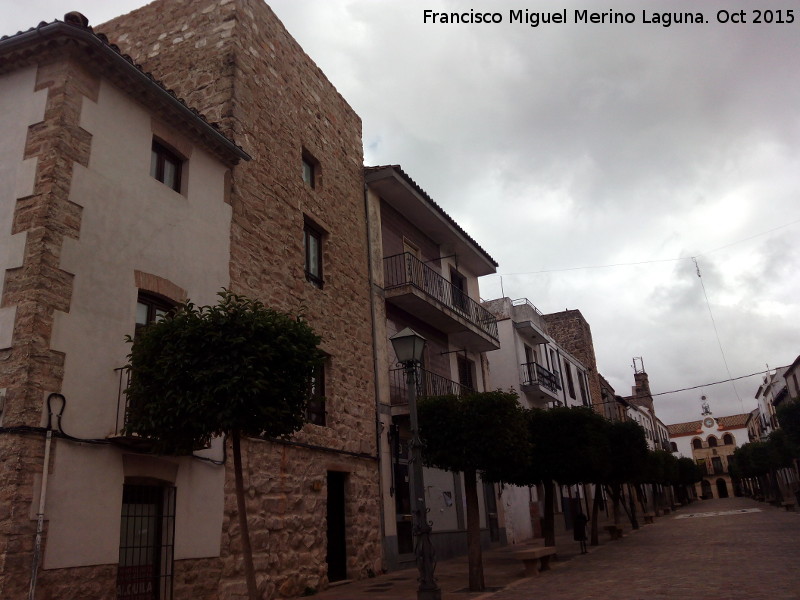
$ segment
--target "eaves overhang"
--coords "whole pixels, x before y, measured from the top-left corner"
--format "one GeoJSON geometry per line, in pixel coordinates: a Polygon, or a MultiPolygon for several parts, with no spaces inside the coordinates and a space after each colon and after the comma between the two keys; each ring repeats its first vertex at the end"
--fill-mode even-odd
{"type": "Polygon", "coordinates": [[[177,129],[190,132],[197,143],[229,165],[237,164],[241,160],[251,160],[250,155],[197,111],[133,61],[130,56],[123,54],[117,46],[109,43],[105,35],[94,33],[91,28],[79,26],[59,21],[41,23],[36,27],[13,35],[0,38],[0,75],[40,61],[42,56],[51,54],[59,58],[69,51],[75,53],[82,63],[99,72],[105,77],[158,114],[177,129]]]}
{"type": "Polygon", "coordinates": [[[453,252],[458,255],[459,263],[465,265],[476,277],[496,273],[498,263],[472,238],[417,184],[397,165],[364,167],[366,185],[375,193],[412,223],[417,228],[439,245],[452,247],[453,252]]]}

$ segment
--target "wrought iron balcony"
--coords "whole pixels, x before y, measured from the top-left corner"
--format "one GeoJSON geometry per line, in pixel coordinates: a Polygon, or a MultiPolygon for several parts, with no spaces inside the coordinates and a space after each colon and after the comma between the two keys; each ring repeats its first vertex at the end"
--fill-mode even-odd
{"type": "Polygon", "coordinates": [[[130,371],[124,367],[114,369],[119,378],[118,385],[117,410],[116,415],[115,436],[122,436],[127,419],[129,401],[125,391],[128,387],[130,383],[130,371]]]}
{"type": "Polygon", "coordinates": [[[118,387],[116,420],[114,432],[109,438],[112,443],[141,452],[148,452],[152,450],[153,444],[152,440],[145,439],[134,433],[125,432],[125,426],[127,425],[130,408],[130,401],[125,391],[130,386],[130,371],[124,367],[113,369],[118,376],[118,387]]]}
{"type": "Polygon", "coordinates": [[[535,385],[547,389],[555,394],[561,387],[558,375],[552,372],[535,362],[521,364],[522,378],[522,386],[528,386],[535,385]]]}
{"type": "MultiPolygon", "coordinates": [[[[417,379],[417,396],[434,396],[451,394],[459,396],[475,391],[469,387],[422,368],[418,368],[417,379]]],[[[390,369],[390,401],[392,405],[404,405],[408,403],[408,387],[406,375],[404,368],[390,369]]]]}
{"type": "Polygon", "coordinates": [[[495,316],[446,279],[439,273],[410,253],[404,253],[384,258],[384,288],[387,300],[442,331],[451,334],[466,346],[475,351],[487,351],[499,348],[498,328],[495,316]]]}

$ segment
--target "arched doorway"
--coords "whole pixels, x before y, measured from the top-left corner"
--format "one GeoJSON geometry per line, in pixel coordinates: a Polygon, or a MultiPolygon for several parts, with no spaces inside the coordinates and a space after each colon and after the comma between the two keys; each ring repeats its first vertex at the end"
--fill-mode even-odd
{"type": "Polygon", "coordinates": [[[702,493],[701,494],[702,499],[709,499],[713,498],[713,495],[711,485],[709,481],[703,478],[701,485],[701,489],[702,493]]]}
{"type": "Polygon", "coordinates": [[[717,492],[717,498],[728,498],[729,496],[727,485],[724,479],[720,478],[716,480],[717,492]]]}

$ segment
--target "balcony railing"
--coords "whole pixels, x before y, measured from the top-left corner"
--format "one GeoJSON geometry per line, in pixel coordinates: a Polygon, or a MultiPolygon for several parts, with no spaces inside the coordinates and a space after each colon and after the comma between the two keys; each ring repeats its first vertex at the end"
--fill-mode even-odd
{"type": "Polygon", "coordinates": [[[554,393],[561,388],[558,376],[535,362],[521,364],[522,380],[522,385],[537,385],[547,389],[554,393]]]}
{"type": "MultiPolygon", "coordinates": [[[[417,379],[417,396],[433,396],[453,394],[459,396],[472,392],[473,389],[422,368],[418,368],[417,379]]],[[[408,388],[406,374],[404,368],[390,369],[390,401],[392,405],[408,404],[408,388]]]]}
{"type": "Polygon", "coordinates": [[[116,416],[115,435],[119,436],[123,434],[123,431],[127,421],[129,401],[125,391],[128,387],[130,383],[130,371],[124,367],[114,369],[118,376],[118,391],[116,416]]]}
{"type": "Polygon", "coordinates": [[[473,325],[494,339],[498,339],[498,332],[497,321],[494,315],[469,297],[466,292],[456,287],[440,274],[410,253],[404,253],[384,258],[384,285],[387,290],[407,285],[411,285],[418,289],[428,296],[438,301],[467,320],[473,325]]]}

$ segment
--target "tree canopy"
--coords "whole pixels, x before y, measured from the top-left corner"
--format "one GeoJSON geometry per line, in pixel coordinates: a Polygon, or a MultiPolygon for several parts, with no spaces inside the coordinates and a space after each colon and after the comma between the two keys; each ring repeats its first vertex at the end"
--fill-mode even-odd
{"type": "Polygon", "coordinates": [[[174,454],[188,453],[208,443],[212,436],[231,434],[238,516],[249,600],[259,598],[255,575],[244,496],[240,440],[242,436],[284,436],[299,430],[304,423],[314,369],[323,358],[317,347],[321,339],[303,319],[268,308],[261,302],[223,290],[218,305],[200,307],[187,303],[136,333],[129,358],[130,383],[126,391],[129,405],[125,431],[152,441],[154,452],[174,454]]]}
{"type": "Polygon", "coordinates": [[[318,348],[320,338],[304,319],[268,308],[260,302],[224,290],[217,305],[198,307],[188,302],[136,334],[129,357],[130,382],[127,393],[130,408],[126,428],[127,432],[154,440],[156,452],[165,453],[187,453],[207,443],[211,437],[234,431],[243,435],[276,437],[290,434],[304,426],[311,374],[321,358],[318,348]]]}
{"type": "Polygon", "coordinates": [[[529,428],[531,439],[531,468],[528,484],[544,481],[557,481],[563,485],[603,481],[609,468],[608,422],[601,416],[589,408],[579,407],[557,407],[549,410],[529,410],[529,428]]]}
{"type": "Polygon", "coordinates": [[[608,424],[608,439],[610,450],[609,470],[605,483],[618,484],[641,481],[645,473],[648,449],[646,438],[643,428],[632,420],[622,422],[612,422],[608,424]]]}
{"type": "Polygon", "coordinates": [[[776,411],[777,416],[781,429],[785,431],[787,436],[794,446],[796,452],[794,456],[798,456],[797,449],[800,449],[800,398],[796,398],[788,402],[781,404],[776,411]]]}
{"type": "Polygon", "coordinates": [[[474,470],[482,473],[484,479],[497,482],[514,483],[518,480],[520,472],[527,466],[526,459],[528,453],[529,441],[524,412],[518,403],[517,393],[498,391],[478,392],[458,397],[454,395],[423,397],[418,400],[420,435],[424,443],[423,457],[426,465],[452,471],[465,471],[474,470]]]}

